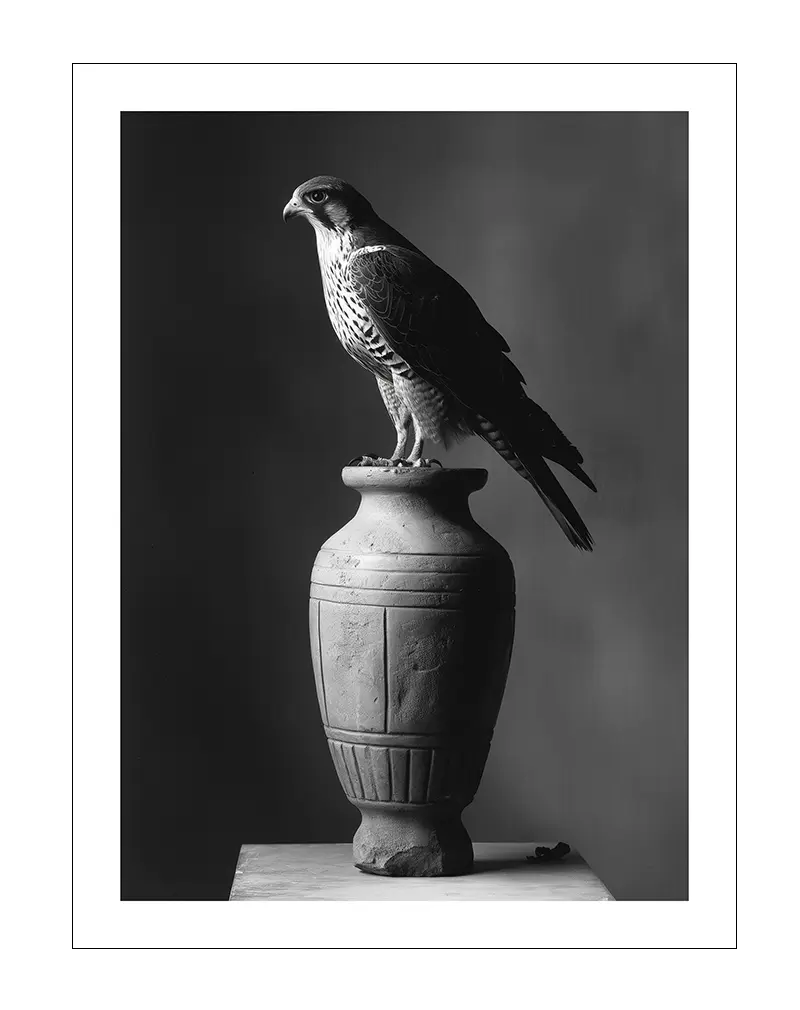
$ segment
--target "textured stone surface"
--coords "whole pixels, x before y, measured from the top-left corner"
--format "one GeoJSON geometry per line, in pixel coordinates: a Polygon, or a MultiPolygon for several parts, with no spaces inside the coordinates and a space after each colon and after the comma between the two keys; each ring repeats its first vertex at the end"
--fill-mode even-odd
{"type": "Polygon", "coordinates": [[[362,812],[362,824],[354,839],[354,860],[359,867],[375,874],[421,876],[468,873],[473,851],[459,814],[473,798],[481,777],[506,680],[513,636],[514,608],[514,573],[506,552],[471,517],[466,499],[486,482],[486,470],[355,468],[344,469],[343,482],[362,493],[361,506],[353,519],[321,547],[311,575],[310,628],[312,660],[320,709],[337,775],[347,797],[362,812]]]}
{"type": "Polygon", "coordinates": [[[389,809],[366,803],[357,803],[362,815],[362,822],[353,840],[353,856],[356,867],[366,872],[389,876],[447,876],[469,873],[473,865],[473,850],[471,840],[461,821],[460,807],[432,804],[416,806],[398,804],[389,809]]]}
{"type": "Polygon", "coordinates": [[[522,843],[474,843],[475,870],[470,875],[423,879],[388,877],[358,872],[352,865],[352,850],[349,844],[264,845],[248,844],[242,846],[230,894],[231,901],[290,900],[344,901],[426,900],[563,901],[614,901],[613,897],[577,853],[572,852],[562,862],[534,864],[526,860],[540,842],[522,843]]]}

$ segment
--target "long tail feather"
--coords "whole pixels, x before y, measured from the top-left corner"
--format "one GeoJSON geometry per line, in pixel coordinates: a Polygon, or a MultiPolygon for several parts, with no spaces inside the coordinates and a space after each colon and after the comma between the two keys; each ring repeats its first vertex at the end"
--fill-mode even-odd
{"type": "Polygon", "coordinates": [[[592,551],[594,541],[588,529],[574,506],[554,475],[542,459],[540,463],[526,466],[520,462],[520,474],[531,483],[569,540],[575,547],[587,551],[592,551]]]}
{"type": "Polygon", "coordinates": [[[535,445],[537,454],[562,466],[591,490],[596,492],[597,488],[582,468],[583,458],[577,447],[573,445],[543,408],[520,391],[521,395],[511,406],[509,417],[500,425],[504,430],[513,431],[515,436],[515,449],[535,445]],[[516,444],[517,435],[522,436],[520,446],[516,444]]]}
{"type": "MultiPolygon", "coordinates": [[[[523,453],[512,447],[506,435],[487,419],[479,417],[476,430],[517,472],[533,486],[572,545],[582,550],[591,551],[594,543],[591,534],[564,490],[543,458],[534,451],[523,453]]],[[[597,489],[576,463],[575,469],[580,471],[589,487],[597,489]]]]}

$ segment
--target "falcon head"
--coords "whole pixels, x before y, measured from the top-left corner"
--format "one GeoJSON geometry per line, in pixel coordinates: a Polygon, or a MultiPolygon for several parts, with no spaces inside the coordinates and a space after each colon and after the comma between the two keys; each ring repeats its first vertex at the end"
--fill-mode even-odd
{"type": "Polygon", "coordinates": [[[374,214],[371,205],[356,189],[346,182],[333,176],[317,176],[301,184],[295,191],[283,211],[284,222],[295,217],[305,217],[316,230],[329,230],[346,231],[358,226],[374,214]]]}

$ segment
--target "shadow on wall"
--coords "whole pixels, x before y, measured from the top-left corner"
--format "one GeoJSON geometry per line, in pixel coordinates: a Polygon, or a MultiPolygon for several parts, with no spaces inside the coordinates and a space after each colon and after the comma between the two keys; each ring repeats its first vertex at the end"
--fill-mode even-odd
{"type": "Polygon", "coordinates": [[[356,510],[356,496],[340,485],[339,468],[360,451],[388,451],[394,438],[374,384],[340,349],[325,317],[312,234],[304,225],[283,226],[280,210],[296,184],[317,173],[339,173],[365,192],[378,211],[469,289],[490,322],[504,334],[534,396],[581,449],[600,493],[595,497],[565,474],[563,482],[596,538],[596,551],[588,557],[572,550],[534,494],[487,446],[474,439],[440,456],[447,466],[486,465],[490,484],[471,501],[476,519],[509,549],[518,575],[518,630],[509,683],[484,781],[464,821],[476,840],[565,840],[581,851],[619,900],[687,897],[687,118],[682,114],[125,114],[123,135],[123,897],[226,897],[240,842],[346,840],[359,820],[340,792],[319,724],[307,642],[307,580],[317,547],[356,510]]]}

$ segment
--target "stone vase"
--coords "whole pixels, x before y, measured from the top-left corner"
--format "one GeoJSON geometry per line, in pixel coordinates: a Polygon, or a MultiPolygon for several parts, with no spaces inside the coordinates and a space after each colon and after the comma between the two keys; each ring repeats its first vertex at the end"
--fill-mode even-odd
{"type": "Polygon", "coordinates": [[[467,497],[487,483],[484,469],[346,467],[342,481],[362,495],[356,516],[322,545],[313,567],[310,606],[310,639],[319,705],[333,762],[346,798],[360,810],[363,820],[353,839],[355,865],[361,870],[389,876],[436,876],[469,873],[473,862],[472,843],[461,821],[461,812],[472,801],[481,778],[506,681],[514,629],[514,573],[507,552],[472,519],[467,497]]]}

